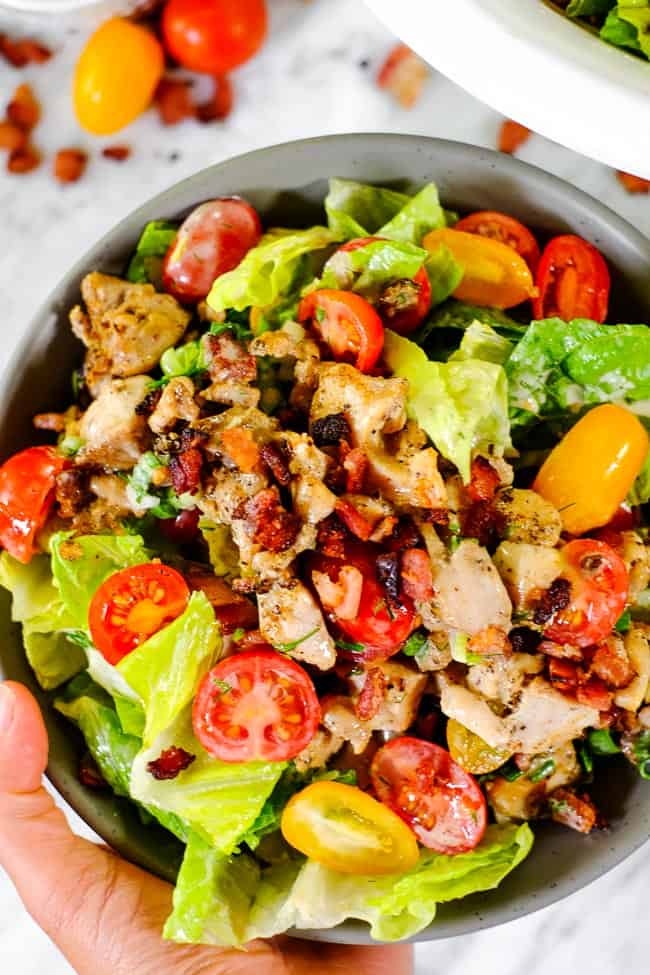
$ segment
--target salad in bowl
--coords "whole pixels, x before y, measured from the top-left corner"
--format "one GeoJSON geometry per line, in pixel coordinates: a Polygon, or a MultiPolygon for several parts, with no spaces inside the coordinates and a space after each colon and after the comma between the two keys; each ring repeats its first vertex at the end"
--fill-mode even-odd
{"type": "Polygon", "coordinates": [[[537,821],[549,820],[580,835],[608,827],[590,791],[619,752],[650,778],[650,563],[644,507],[650,498],[650,328],[644,324],[608,324],[608,263],[590,242],[569,233],[540,243],[531,230],[507,214],[484,210],[460,216],[444,208],[432,182],[413,194],[333,177],[325,203],[326,222],[294,229],[265,226],[249,202],[235,196],[202,201],[183,222],[150,221],[121,276],[96,268],[84,276],[70,326],[86,350],[66,410],[35,415],[40,443],[12,455],[0,468],[0,582],[11,594],[30,666],[60,713],[80,728],[87,748],[78,773],[85,785],[130,798],[145,821],[156,821],[186,846],[164,937],[183,942],[237,945],[293,929],[333,928],[348,917],[366,921],[377,941],[412,937],[432,923],[438,905],[496,886],[531,853],[537,821]]]}

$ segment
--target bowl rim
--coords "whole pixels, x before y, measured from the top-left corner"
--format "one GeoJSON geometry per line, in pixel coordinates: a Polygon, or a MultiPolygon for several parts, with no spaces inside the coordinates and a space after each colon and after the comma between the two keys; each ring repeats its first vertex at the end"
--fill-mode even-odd
{"type": "MultiPolygon", "coordinates": [[[[54,297],[79,278],[101,257],[101,250],[131,224],[142,225],[156,210],[162,213],[174,209],[174,199],[184,191],[186,197],[194,184],[201,185],[208,176],[220,173],[254,158],[263,158],[272,170],[273,157],[312,151],[315,146],[335,145],[347,140],[386,150],[387,143],[393,148],[453,154],[457,153],[507,174],[527,174],[541,190],[548,190],[550,196],[570,196],[576,208],[586,215],[595,215],[628,243],[642,260],[650,265],[650,240],[605,205],[563,180],[537,167],[494,151],[456,141],[416,135],[370,132],[334,134],[281,143],[226,159],[187,177],[155,195],[128,214],[85,251],[51,291],[48,299],[43,302],[18,341],[0,378],[0,388],[10,397],[16,390],[24,363],[29,357],[35,335],[44,320],[61,307],[54,297]]],[[[501,925],[549,906],[586,887],[624,861],[647,842],[647,836],[639,836],[623,848],[611,846],[602,867],[586,866],[578,870],[579,878],[563,878],[533,894],[524,895],[513,905],[486,910],[479,905],[471,918],[439,934],[440,924],[447,929],[450,922],[436,921],[407,941],[420,942],[458,936],[501,925]]],[[[349,920],[334,929],[302,930],[289,932],[298,938],[350,944],[378,944],[370,937],[367,925],[359,921],[349,920]]],[[[47,777],[64,799],[85,818],[84,812],[72,798],[69,779],[64,771],[57,770],[54,763],[47,768],[47,777]]],[[[110,831],[101,820],[89,823],[106,842],[112,843],[110,831]]],[[[86,808],[93,807],[90,800],[86,808]]]]}

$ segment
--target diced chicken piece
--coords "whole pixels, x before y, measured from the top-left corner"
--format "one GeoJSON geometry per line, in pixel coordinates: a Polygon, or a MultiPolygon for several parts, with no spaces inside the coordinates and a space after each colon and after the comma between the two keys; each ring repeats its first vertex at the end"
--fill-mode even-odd
{"type": "Polygon", "coordinates": [[[622,533],[623,543],[622,557],[627,567],[629,576],[629,602],[634,603],[641,592],[650,586],[650,547],[646,545],[638,534],[633,531],[626,531],[622,533]]]}
{"type": "Polygon", "coordinates": [[[313,439],[307,434],[286,430],[279,435],[278,439],[288,457],[288,467],[292,476],[305,475],[310,475],[316,479],[323,480],[330,466],[330,459],[320,448],[315,445],[313,439]]]}
{"type": "Polygon", "coordinates": [[[445,626],[472,635],[476,634],[492,625],[509,632],[512,606],[508,594],[496,568],[485,549],[472,540],[462,541],[450,558],[437,572],[434,564],[434,603],[439,616],[445,626]]]}
{"type": "Polygon", "coordinates": [[[570,785],[577,781],[581,775],[581,767],[577,757],[575,748],[571,740],[544,754],[544,759],[552,759],[554,763],[554,769],[551,775],[543,780],[547,794],[552,792],[556,789],[570,785]]]}
{"type": "Polygon", "coordinates": [[[624,688],[616,692],[614,699],[616,706],[630,712],[636,712],[644,702],[650,700],[649,688],[650,682],[650,627],[643,624],[634,624],[624,637],[624,643],[630,663],[636,675],[630,684],[624,688]]]}
{"type": "Polygon", "coordinates": [[[504,705],[510,705],[519,693],[527,676],[542,673],[544,666],[544,657],[540,654],[514,653],[508,656],[499,655],[486,658],[484,663],[472,665],[468,670],[467,684],[470,689],[492,701],[496,701],[504,705]]]}
{"type": "Polygon", "coordinates": [[[128,470],[136,464],[141,454],[147,449],[149,436],[145,418],[136,414],[136,408],[145,396],[150,380],[145,376],[133,376],[126,379],[114,380],[105,388],[80,419],[80,435],[85,443],[76,456],[77,464],[92,465],[119,470],[128,470]]]}
{"type": "Polygon", "coordinates": [[[562,573],[563,565],[559,550],[548,547],[521,542],[504,541],[499,546],[493,558],[496,567],[505,584],[514,606],[518,610],[525,609],[538,599],[542,592],[548,589],[553,581],[562,573]]]}
{"type": "MultiPolygon", "coordinates": [[[[373,730],[406,732],[415,720],[420,702],[428,681],[427,676],[406,665],[393,660],[386,661],[373,663],[372,667],[378,669],[383,677],[384,688],[382,701],[374,716],[367,721],[368,727],[373,730]]],[[[351,689],[358,694],[362,689],[365,678],[365,674],[351,676],[349,680],[351,689]]]]}
{"type": "Polygon", "coordinates": [[[232,381],[214,382],[200,392],[200,399],[229,406],[248,407],[257,407],[261,397],[261,389],[244,383],[232,381]]]}
{"type": "Polygon", "coordinates": [[[322,768],[344,745],[344,740],[341,736],[333,734],[326,728],[319,728],[314,736],[307,746],[295,757],[294,762],[296,769],[301,773],[309,770],[322,768]]]}
{"type": "Polygon", "coordinates": [[[294,658],[326,670],[330,669],[336,661],[336,651],[334,642],[327,630],[321,610],[309,590],[299,580],[294,580],[289,586],[273,586],[268,592],[257,594],[261,636],[275,647],[287,647],[287,652],[294,658]]]}
{"type": "Polygon", "coordinates": [[[314,391],[318,383],[318,369],[320,361],[320,354],[317,344],[306,336],[306,332],[299,324],[291,322],[286,324],[279,330],[266,332],[252,340],[248,349],[253,356],[270,356],[277,359],[295,359],[294,374],[294,383],[290,396],[291,405],[304,410],[308,409],[314,391]]]}
{"type": "Polygon", "coordinates": [[[185,332],[191,316],[171,295],[157,293],[151,284],[134,284],[112,276],[93,271],[82,280],[81,292],[87,311],[86,315],[78,305],[70,314],[73,332],[88,348],[86,364],[86,379],[92,393],[103,376],[128,377],[147,372],[157,365],[164,351],[177,344],[185,332]]]}
{"type": "Polygon", "coordinates": [[[164,387],[159,401],[148,421],[149,427],[154,433],[159,434],[167,432],[173,428],[179,420],[191,423],[199,418],[199,409],[194,399],[195,389],[193,382],[189,377],[181,376],[170,379],[169,383],[164,387]]]}
{"type": "Polygon", "coordinates": [[[214,470],[210,482],[206,485],[204,497],[197,500],[197,504],[208,518],[215,524],[232,524],[235,511],[246,500],[253,497],[268,485],[268,479],[262,473],[244,473],[224,468],[214,470]]]}
{"type": "Polygon", "coordinates": [[[554,506],[534,491],[515,488],[509,488],[498,493],[495,499],[495,508],[505,521],[505,536],[510,542],[554,547],[559,543],[562,527],[561,516],[554,506]]]}
{"type": "Polygon", "coordinates": [[[493,810],[497,823],[503,823],[511,820],[518,821],[524,821],[536,818],[542,810],[546,794],[545,782],[532,783],[525,775],[513,781],[508,781],[501,776],[485,783],[485,787],[489,803],[493,810]]]}
{"type": "Polygon", "coordinates": [[[139,517],[144,515],[146,509],[142,509],[132,504],[127,491],[127,483],[124,478],[113,474],[92,475],[89,484],[90,491],[97,497],[123,514],[132,513],[139,517]]]}
{"type": "MultiPolygon", "coordinates": [[[[253,407],[235,406],[217,415],[203,419],[194,424],[194,429],[206,439],[202,444],[203,449],[209,456],[222,457],[224,453],[222,438],[223,432],[230,429],[248,431],[251,435],[254,442],[259,446],[272,440],[279,428],[278,421],[259,410],[253,407]]],[[[223,458],[227,464],[233,464],[227,456],[223,458]]]]}
{"type": "Polygon", "coordinates": [[[322,723],[331,734],[349,743],[353,751],[357,755],[363,753],[371,740],[372,732],[368,722],[360,720],[356,715],[353,701],[347,696],[343,695],[329,696],[322,700],[322,723]]]}
{"type": "Polygon", "coordinates": [[[543,678],[537,676],[522,692],[517,707],[505,721],[510,732],[510,743],[514,751],[520,751],[527,755],[535,755],[579,736],[586,728],[598,725],[599,713],[595,708],[582,705],[557,691],[543,678]]]}
{"type": "Polygon", "coordinates": [[[447,717],[452,718],[477,735],[493,748],[497,749],[510,750],[511,740],[510,732],[506,721],[495,714],[484,699],[470,690],[460,685],[449,682],[443,682],[440,705],[442,711],[447,717]]]}
{"type": "Polygon", "coordinates": [[[449,638],[447,632],[434,629],[429,635],[426,646],[415,658],[415,662],[420,670],[427,673],[440,671],[445,669],[452,661],[451,648],[449,638]]]}
{"type": "Polygon", "coordinates": [[[322,521],[334,512],[337,499],[333,492],[323,483],[311,475],[300,475],[291,482],[291,491],[294,511],[305,521],[315,525],[322,521]]]}

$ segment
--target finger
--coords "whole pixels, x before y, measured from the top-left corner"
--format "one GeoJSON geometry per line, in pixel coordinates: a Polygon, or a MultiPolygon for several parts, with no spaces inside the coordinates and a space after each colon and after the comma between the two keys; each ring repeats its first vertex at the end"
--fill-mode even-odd
{"type": "Polygon", "coordinates": [[[307,975],[322,971],[330,975],[349,975],[354,972],[358,975],[413,975],[413,952],[410,945],[401,945],[361,947],[283,939],[287,962],[287,975],[307,975]]]}

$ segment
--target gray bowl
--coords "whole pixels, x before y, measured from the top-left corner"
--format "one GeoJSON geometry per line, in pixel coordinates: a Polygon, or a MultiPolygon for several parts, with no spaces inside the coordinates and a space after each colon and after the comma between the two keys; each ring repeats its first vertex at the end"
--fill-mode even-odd
{"type": "MultiPolygon", "coordinates": [[[[65,277],[29,327],[1,381],[0,396],[0,458],[34,442],[30,418],[36,412],[63,406],[69,399],[70,371],[80,363],[81,349],[70,333],[66,313],[77,301],[80,279],[92,269],[121,273],[146,221],[156,218],[178,218],[205,198],[238,193],[248,198],[269,222],[300,226],[323,219],[322,204],[328,176],[334,175],[409,188],[435,179],[445,205],[462,210],[491,209],[507,211],[536,229],[541,236],[572,231],[590,240],[605,254],[613,274],[612,321],[650,321],[650,243],[637,231],[599,203],[564,182],[509,157],[462,144],[421,137],[358,134],[312,139],[257,151],[207,169],[163,193],[133,213],[90,250],[65,277]]],[[[573,893],[612,869],[641,845],[650,831],[650,789],[625,762],[607,764],[599,778],[600,804],[612,827],[585,837],[547,823],[535,827],[536,843],[531,856],[494,892],[474,896],[442,907],[435,922],[414,940],[431,940],[469,933],[523,916],[573,893]]],[[[169,880],[174,879],[182,853],[181,845],[156,826],[144,826],[128,803],[87,790],[76,779],[81,742],[74,729],[51,709],[51,696],[39,691],[24,657],[19,628],[10,622],[8,597],[2,589],[0,599],[0,674],[26,683],[39,698],[51,738],[49,777],[57,789],[91,827],[128,859],[169,880]]],[[[331,931],[298,932],[302,937],[347,943],[370,943],[367,926],[351,921],[331,931]]]]}

